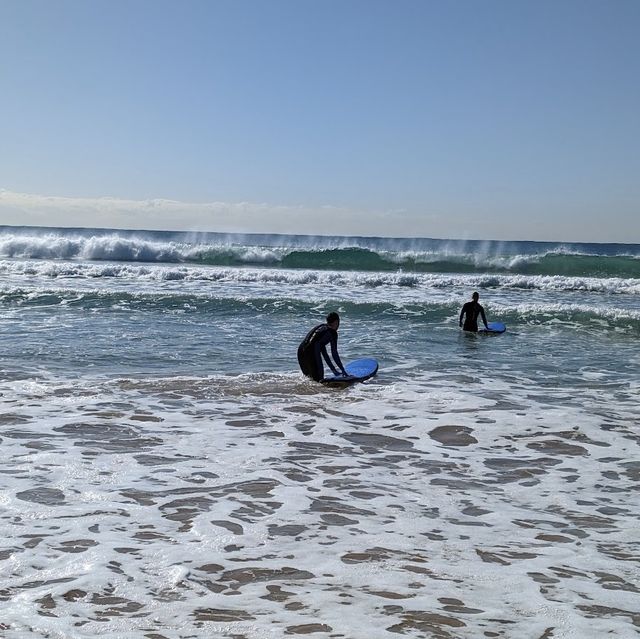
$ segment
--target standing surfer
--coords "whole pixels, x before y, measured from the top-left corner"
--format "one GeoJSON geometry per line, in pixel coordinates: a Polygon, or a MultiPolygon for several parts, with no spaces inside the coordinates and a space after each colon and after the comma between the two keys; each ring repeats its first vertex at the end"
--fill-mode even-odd
{"type": "Polygon", "coordinates": [[[325,324],[321,324],[313,328],[299,345],[297,355],[300,368],[305,375],[317,381],[321,381],[324,377],[322,358],[336,376],[339,368],[343,375],[347,375],[338,353],[337,344],[340,319],[338,313],[332,312],[327,315],[325,324]],[[331,355],[335,364],[331,360],[326,349],[327,344],[331,344],[331,355]]]}
{"type": "Polygon", "coordinates": [[[483,322],[488,331],[489,329],[483,307],[478,303],[479,297],[479,293],[475,291],[472,295],[472,301],[465,303],[462,308],[459,319],[459,325],[466,331],[478,332],[478,316],[481,316],[483,322]],[[464,326],[463,323],[463,317],[464,319],[464,326]]]}

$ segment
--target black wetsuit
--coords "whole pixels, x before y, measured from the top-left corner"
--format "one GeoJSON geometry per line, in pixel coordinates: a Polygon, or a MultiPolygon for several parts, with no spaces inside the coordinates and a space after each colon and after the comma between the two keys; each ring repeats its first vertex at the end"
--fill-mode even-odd
{"type": "Polygon", "coordinates": [[[321,324],[313,328],[299,345],[297,354],[300,367],[303,373],[316,381],[320,381],[324,378],[324,373],[321,355],[331,370],[337,375],[337,371],[330,359],[326,349],[327,344],[331,344],[331,354],[336,365],[344,372],[344,368],[337,351],[337,342],[338,336],[337,331],[325,324],[321,324]]]}
{"type": "Polygon", "coordinates": [[[482,306],[477,302],[471,301],[464,304],[460,314],[459,323],[462,324],[463,317],[465,317],[463,328],[463,330],[467,331],[478,332],[478,316],[481,316],[484,324],[487,325],[486,317],[482,306]]]}

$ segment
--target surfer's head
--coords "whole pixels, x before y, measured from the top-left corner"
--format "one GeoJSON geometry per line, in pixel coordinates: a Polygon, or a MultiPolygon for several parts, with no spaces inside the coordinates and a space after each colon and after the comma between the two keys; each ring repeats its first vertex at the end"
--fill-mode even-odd
{"type": "Polygon", "coordinates": [[[327,325],[335,330],[337,330],[340,323],[340,318],[337,312],[332,312],[327,315],[326,320],[327,325]]]}
{"type": "Polygon", "coordinates": [[[473,292],[472,296],[472,300],[476,302],[478,301],[479,297],[479,293],[477,292],[473,292]]]}

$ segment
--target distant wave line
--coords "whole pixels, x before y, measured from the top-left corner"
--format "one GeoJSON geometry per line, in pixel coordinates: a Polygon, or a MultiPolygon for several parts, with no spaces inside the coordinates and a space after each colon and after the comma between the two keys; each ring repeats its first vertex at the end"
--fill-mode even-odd
{"type": "MultiPolygon", "coordinates": [[[[310,313],[318,307],[318,301],[292,298],[274,298],[262,295],[254,297],[249,295],[217,297],[201,293],[186,293],[182,291],[157,293],[152,292],[104,291],[97,290],[83,291],[62,288],[52,289],[29,289],[15,288],[0,292],[0,300],[5,307],[46,307],[57,306],[99,309],[141,310],[156,312],[216,313],[218,317],[226,313],[231,317],[249,309],[259,308],[261,313],[277,314],[282,311],[290,313],[292,308],[297,308],[300,313],[310,313]]],[[[640,331],[640,310],[589,304],[553,303],[532,302],[516,304],[492,303],[490,310],[490,315],[503,321],[517,323],[541,323],[562,321],[573,322],[579,325],[589,325],[594,321],[603,320],[609,322],[612,328],[620,327],[640,331]]],[[[431,302],[356,301],[342,300],[338,301],[344,313],[353,319],[360,317],[378,317],[386,315],[403,316],[414,319],[422,316],[433,321],[456,321],[459,310],[459,298],[453,295],[447,299],[431,302]]]]}
{"type": "Polygon", "coordinates": [[[94,263],[65,260],[0,260],[0,274],[19,278],[23,276],[62,280],[71,278],[75,280],[116,279],[131,281],[150,281],[219,282],[243,284],[257,283],[261,284],[320,285],[360,288],[398,287],[407,288],[445,289],[459,286],[483,289],[512,289],[554,291],[577,291],[610,294],[640,295],[640,278],[567,276],[563,275],[529,275],[502,273],[415,273],[403,271],[383,272],[349,271],[334,271],[328,270],[237,267],[220,267],[179,264],[94,263]]]}

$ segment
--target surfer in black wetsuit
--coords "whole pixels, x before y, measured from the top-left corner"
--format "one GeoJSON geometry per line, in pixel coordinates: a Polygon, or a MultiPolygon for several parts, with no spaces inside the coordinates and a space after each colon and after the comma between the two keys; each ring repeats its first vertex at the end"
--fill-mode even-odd
{"type": "Polygon", "coordinates": [[[483,307],[478,303],[479,295],[477,291],[472,294],[472,301],[465,303],[462,308],[459,319],[459,324],[465,331],[478,332],[478,316],[480,315],[485,326],[488,330],[488,325],[483,307]],[[463,317],[464,319],[464,326],[463,323],[463,317]]]}
{"type": "Polygon", "coordinates": [[[322,357],[334,374],[338,374],[338,367],[343,375],[347,375],[338,353],[337,346],[338,335],[337,333],[340,321],[339,314],[332,312],[327,315],[326,324],[321,324],[313,328],[299,345],[297,355],[300,368],[305,375],[317,381],[321,381],[324,377],[322,357]],[[331,355],[336,366],[332,362],[326,350],[327,343],[331,345],[331,355]]]}

